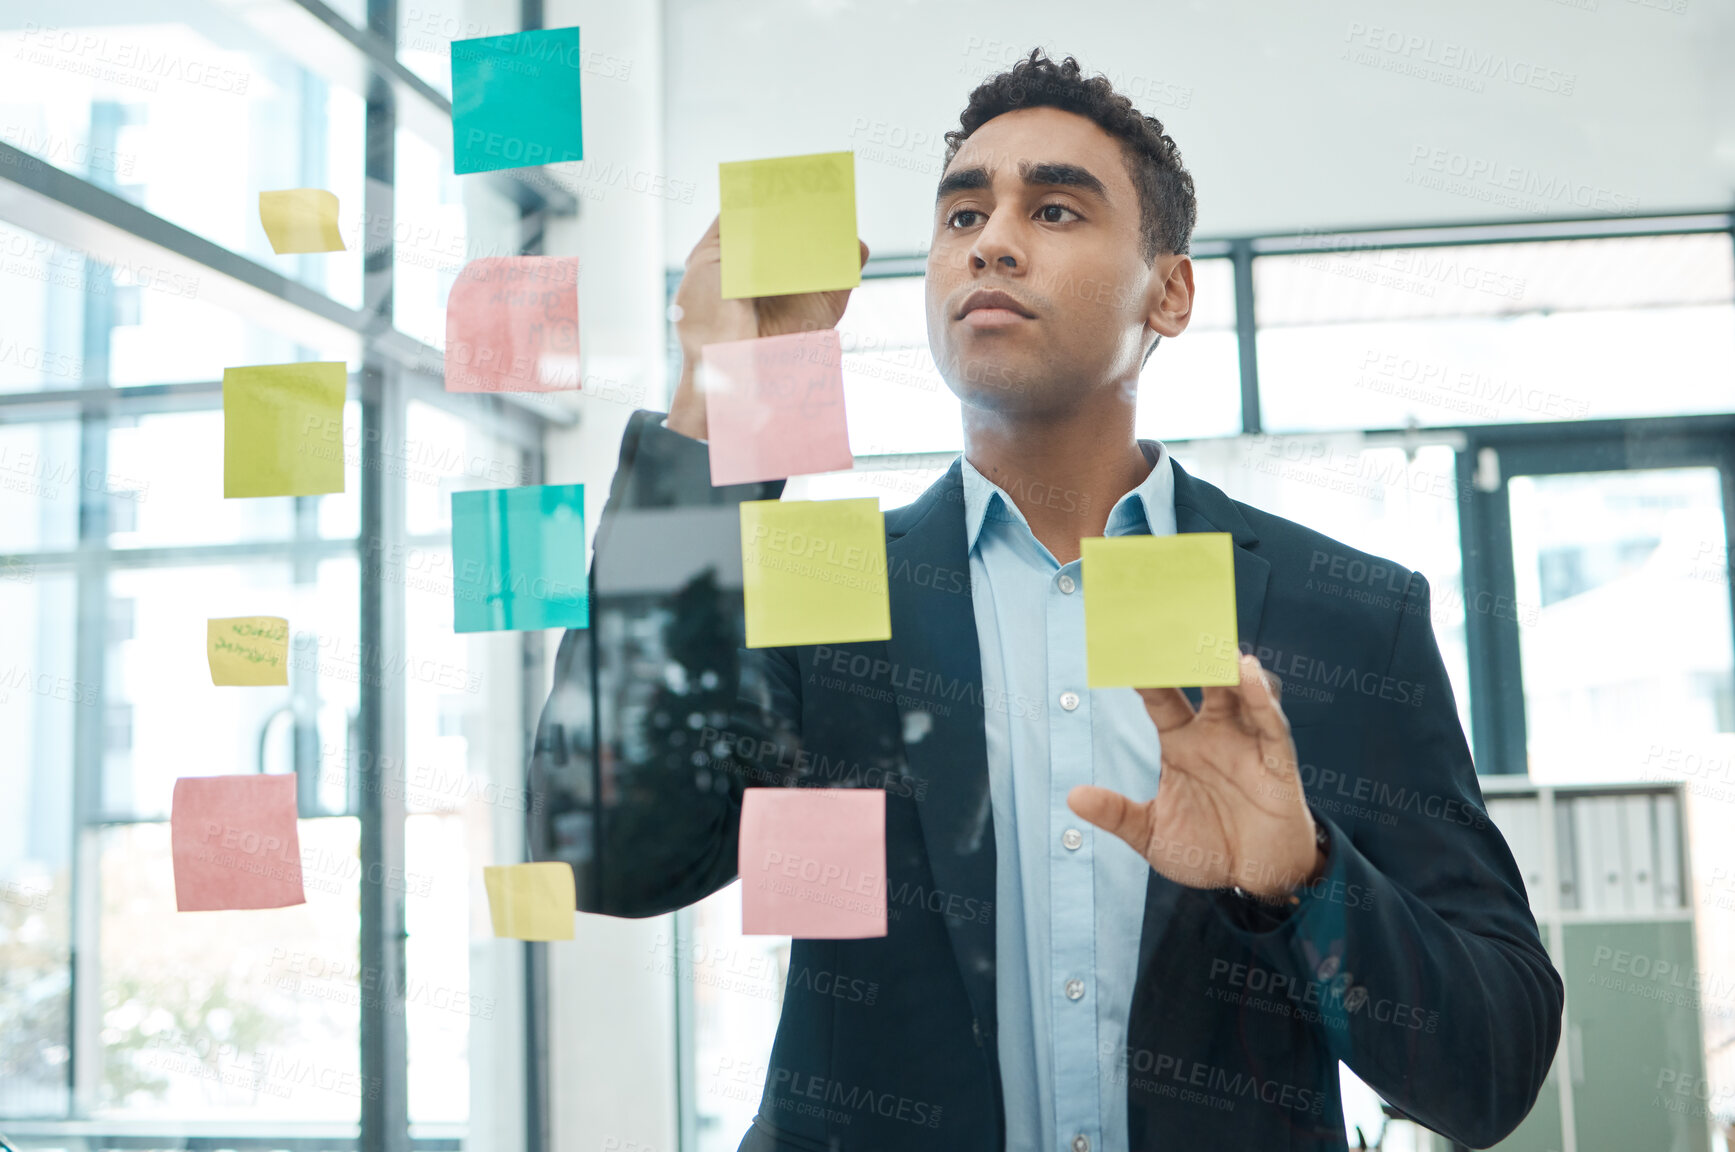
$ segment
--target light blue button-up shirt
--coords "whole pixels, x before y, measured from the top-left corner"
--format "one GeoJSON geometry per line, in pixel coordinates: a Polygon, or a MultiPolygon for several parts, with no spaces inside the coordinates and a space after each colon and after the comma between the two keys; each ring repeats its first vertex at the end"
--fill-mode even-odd
{"type": "MultiPolygon", "coordinates": [[[[1098,784],[1142,801],[1155,794],[1160,766],[1159,736],[1135,690],[1087,688],[1081,562],[1061,565],[1035,535],[1011,498],[964,459],[962,466],[973,598],[981,654],[986,743],[996,847],[996,922],[998,1042],[1008,1149],[1106,1152],[1127,1147],[1126,1084],[1118,1056],[1124,1051],[1150,865],[1126,843],[1078,818],[1065,803],[1069,790],[1081,784],[1098,784]]],[[[1115,502],[1104,535],[1173,534],[1176,530],[1173,471],[1163,448],[1145,481],[1115,502]]],[[[1073,498],[1044,490],[1045,503],[1073,498]]]]}

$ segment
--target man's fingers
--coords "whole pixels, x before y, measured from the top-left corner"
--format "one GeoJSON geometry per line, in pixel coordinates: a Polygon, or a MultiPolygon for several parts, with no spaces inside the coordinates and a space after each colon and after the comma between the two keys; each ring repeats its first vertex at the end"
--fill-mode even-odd
{"type": "Polygon", "coordinates": [[[1195,714],[1191,704],[1179,688],[1168,687],[1164,688],[1135,688],[1142,699],[1148,712],[1160,733],[1167,732],[1191,721],[1195,714]]]}
{"type": "Polygon", "coordinates": [[[1283,741],[1289,739],[1289,726],[1279,704],[1281,683],[1275,675],[1264,670],[1254,656],[1244,656],[1240,662],[1241,680],[1236,690],[1240,702],[1243,719],[1254,727],[1262,737],[1276,741],[1283,741]]]}
{"type": "Polygon", "coordinates": [[[1068,805],[1078,816],[1094,825],[1119,836],[1143,856],[1146,852],[1150,835],[1149,806],[1135,803],[1119,793],[1102,787],[1081,785],[1072,789],[1067,796],[1068,805]]]}
{"type": "Polygon", "coordinates": [[[862,268],[868,262],[870,250],[868,245],[863,241],[858,238],[858,242],[862,268]]]}

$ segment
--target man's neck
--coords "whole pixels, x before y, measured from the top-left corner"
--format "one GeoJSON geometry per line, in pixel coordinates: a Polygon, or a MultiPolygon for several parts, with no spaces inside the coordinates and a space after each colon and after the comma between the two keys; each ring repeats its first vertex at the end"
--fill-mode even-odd
{"type": "Polygon", "coordinates": [[[1110,512],[1118,499],[1144,482],[1152,470],[1134,434],[1131,408],[1015,420],[1000,414],[966,407],[964,415],[965,455],[973,467],[1007,494],[1023,513],[1034,535],[1064,565],[1079,557],[1081,538],[1104,535],[1110,512]]]}

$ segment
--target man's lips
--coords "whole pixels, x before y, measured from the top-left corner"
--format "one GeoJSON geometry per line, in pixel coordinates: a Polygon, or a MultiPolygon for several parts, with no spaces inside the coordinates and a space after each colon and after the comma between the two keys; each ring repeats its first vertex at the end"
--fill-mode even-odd
{"type": "Polygon", "coordinates": [[[966,298],[957,318],[962,320],[978,312],[985,313],[977,321],[1009,322],[1014,319],[1034,319],[1033,313],[1019,301],[1008,293],[997,290],[978,290],[966,298]]]}

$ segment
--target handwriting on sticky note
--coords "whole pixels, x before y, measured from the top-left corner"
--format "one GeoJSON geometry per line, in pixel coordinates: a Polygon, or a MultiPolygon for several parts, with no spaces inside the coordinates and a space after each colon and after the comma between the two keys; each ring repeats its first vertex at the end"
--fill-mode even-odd
{"type": "Polygon", "coordinates": [[[473,260],[461,270],[448,297],[445,386],[451,392],[549,391],[579,387],[578,259],[570,257],[504,257],[473,260]]]}
{"type": "Polygon", "coordinates": [[[749,648],[890,639],[891,631],[883,515],[875,497],[816,501],[747,501],[740,503],[746,643],[749,648]]]}
{"type": "Polygon", "coordinates": [[[220,686],[286,685],[288,681],[288,621],[282,617],[256,616],[252,617],[214,618],[207,621],[208,658],[213,684],[220,686]]]}
{"type": "Polygon", "coordinates": [[[742,882],[743,933],[778,934],[809,938],[852,939],[887,935],[885,820],[885,791],[878,788],[746,788],[744,792],[739,828],[738,873],[742,882]]]}
{"type": "Polygon", "coordinates": [[[720,240],[722,297],[735,298],[836,290],[859,286],[861,265],[857,232],[853,153],[848,151],[725,163],[720,165],[720,240]]]}
{"type": "Polygon", "coordinates": [[[171,843],[177,910],[189,911],[277,908],[305,903],[297,822],[296,776],[288,774],[186,777],[175,781],[171,811],[171,843]]]}
{"type": "Polygon", "coordinates": [[[452,531],[454,630],[458,632],[541,629],[550,627],[579,628],[588,626],[588,591],[582,485],[545,485],[455,492],[452,496],[452,531]]]}
{"type": "Polygon", "coordinates": [[[225,498],[317,495],[344,491],[343,405],[347,381],[347,366],[341,360],[225,368],[223,387],[224,435],[224,494],[225,498]]]}
{"type": "Polygon", "coordinates": [[[260,192],[259,207],[261,222],[275,253],[280,254],[342,251],[345,247],[338,226],[339,200],[333,193],[316,187],[260,192]]]}
{"type": "Polygon", "coordinates": [[[538,862],[517,865],[484,867],[484,883],[488,898],[494,936],[536,941],[573,940],[576,902],[575,878],[572,867],[564,862],[538,862]]]}
{"type": "Polygon", "coordinates": [[[787,478],[796,475],[850,469],[853,465],[845,412],[840,337],[833,329],[703,346],[700,379],[706,402],[712,485],[722,485],[787,478]]]}
{"type": "Polygon", "coordinates": [[[1087,683],[1089,687],[1179,687],[1239,683],[1236,606],[1232,541],[1228,533],[1182,533],[1173,535],[1097,537],[1081,540],[1081,564],[1086,624],[1087,683]]]}
{"type": "Polygon", "coordinates": [[[452,115],[455,173],[460,174],[583,160],[580,76],[582,67],[577,26],[458,40],[451,42],[452,115]]]}

